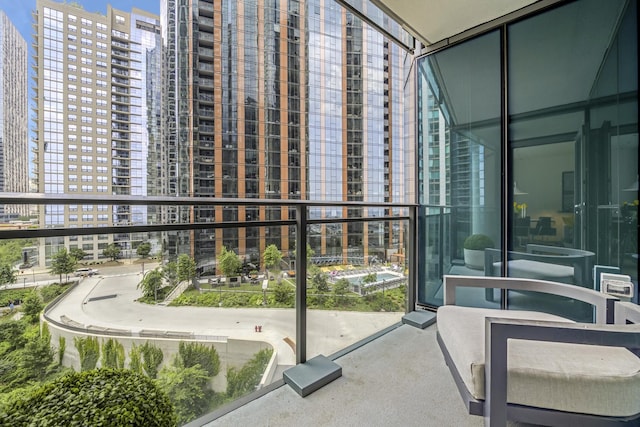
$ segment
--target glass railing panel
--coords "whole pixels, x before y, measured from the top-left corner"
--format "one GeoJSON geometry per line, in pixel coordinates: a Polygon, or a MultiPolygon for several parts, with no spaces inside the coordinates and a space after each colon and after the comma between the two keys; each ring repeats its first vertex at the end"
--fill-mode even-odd
{"type": "MultiPolygon", "coordinates": [[[[111,366],[137,370],[150,377],[172,397],[182,425],[282,378],[282,371],[295,365],[303,345],[308,359],[315,354],[332,354],[400,320],[406,309],[406,282],[410,266],[406,263],[407,237],[410,233],[406,207],[393,207],[392,215],[385,215],[390,206],[352,208],[361,216],[344,222],[340,217],[353,207],[338,206],[327,209],[331,215],[314,219],[303,232],[311,246],[306,254],[296,255],[298,214],[316,209],[310,206],[280,205],[271,200],[254,200],[243,206],[228,200],[189,204],[181,198],[163,200],[158,205],[147,199],[108,196],[100,199],[91,196],[58,198],[51,196],[46,205],[34,205],[32,217],[0,229],[0,263],[15,273],[12,277],[1,276],[0,293],[3,308],[0,326],[24,321],[26,341],[37,332],[39,306],[32,310],[34,294],[44,308],[40,323],[47,325],[51,359],[42,362],[51,367],[44,376],[20,378],[2,376],[0,394],[18,391],[68,372],[111,366]],[[295,294],[302,285],[308,290],[306,318],[309,326],[303,342],[298,342],[296,319],[302,309],[295,304],[295,294]],[[328,291],[310,285],[319,271],[327,278],[328,291]],[[299,278],[295,267],[309,260],[307,279],[299,278]],[[188,405],[175,398],[181,393],[196,393],[188,405]],[[341,278],[357,281],[341,289],[336,287],[341,278]],[[165,214],[177,222],[162,223],[165,214]],[[90,344],[90,355],[79,350],[90,344]],[[219,210],[225,222],[215,221],[219,210]],[[377,276],[364,283],[364,276],[377,276]],[[188,390],[178,384],[188,384],[188,390]]],[[[42,203],[42,197],[34,196],[30,203],[42,203]]],[[[22,344],[8,352],[25,350],[22,344]]]]}
{"type": "MultiPolygon", "coordinates": [[[[406,310],[406,291],[408,276],[406,264],[408,222],[403,220],[333,223],[324,228],[345,232],[350,243],[346,248],[331,247],[330,239],[324,242],[328,244],[323,247],[311,246],[311,254],[306,282],[307,296],[307,359],[320,354],[329,356],[400,321],[406,310]],[[362,242],[356,243],[356,236],[364,236],[362,242]]],[[[316,223],[308,228],[314,228],[316,223]]]]}

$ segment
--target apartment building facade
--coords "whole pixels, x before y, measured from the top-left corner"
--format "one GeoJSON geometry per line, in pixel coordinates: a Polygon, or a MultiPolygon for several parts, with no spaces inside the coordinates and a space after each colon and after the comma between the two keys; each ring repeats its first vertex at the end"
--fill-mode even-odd
{"type": "MultiPolygon", "coordinates": [[[[111,194],[143,196],[156,193],[158,184],[160,147],[160,106],[159,89],[161,62],[159,17],[137,9],[127,12],[108,7],[106,14],[87,12],[78,5],[39,0],[34,15],[34,74],[37,81],[34,94],[35,112],[35,154],[37,190],[44,194],[101,195],[111,194]]],[[[40,226],[44,228],[59,227],[102,227],[153,222],[156,214],[152,207],[121,205],[116,206],[85,204],[65,206],[42,206],[40,214],[40,226]]],[[[48,263],[52,254],[61,248],[81,248],[93,259],[100,257],[104,248],[115,242],[125,251],[132,251],[142,237],[129,233],[118,234],[47,239],[40,257],[41,266],[48,263]]]]}
{"type": "MultiPolygon", "coordinates": [[[[28,134],[28,116],[27,63],[28,55],[26,42],[4,12],[0,10],[0,82],[0,147],[0,192],[29,192],[28,134]]],[[[28,205],[0,205],[0,215],[6,219],[18,215],[28,215],[28,205]]]]}
{"type": "MultiPolygon", "coordinates": [[[[404,129],[404,51],[335,2],[322,0],[298,1],[200,1],[166,0],[161,5],[166,59],[164,115],[168,194],[221,198],[384,202],[404,201],[408,195],[406,171],[408,149],[404,129]]],[[[174,233],[167,238],[169,253],[192,253],[201,266],[208,264],[223,246],[256,263],[267,244],[275,244],[286,256],[294,247],[295,236],[291,227],[257,227],[191,231],[189,235],[174,233]]],[[[309,242],[317,259],[332,258],[362,263],[386,257],[386,247],[401,245],[401,229],[388,222],[365,224],[331,224],[311,228],[309,242]]],[[[294,219],[294,212],[287,207],[171,208],[165,212],[168,222],[242,222],[294,219]]],[[[345,218],[361,216],[360,209],[312,208],[310,218],[345,218]]],[[[381,210],[370,214],[382,216],[394,214],[381,210]]]]}

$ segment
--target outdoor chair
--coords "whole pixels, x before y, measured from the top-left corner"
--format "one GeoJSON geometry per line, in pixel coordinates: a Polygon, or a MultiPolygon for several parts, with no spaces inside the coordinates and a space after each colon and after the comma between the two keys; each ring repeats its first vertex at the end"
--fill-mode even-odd
{"type": "Polygon", "coordinates": [[[532,279],[479,277],[473,276],[444,276],[444,304],[437,312],[437,340],[464,402],[470,414],[484,416],[488,426],[504,426],[507,420],[546,425],[567,426],[640,425],[640,361],[637,351],[640,347],[640,307],[630,303],[623,303],[608,295],[578,286],[532,279]],[[519,311],[455,306],[455,295],[457,287],[496,288],[523,291],[534,291],[571,298],[591,304],[594,308],[595,324],[576,323],[563,317],[535,311],[519,311]]]}

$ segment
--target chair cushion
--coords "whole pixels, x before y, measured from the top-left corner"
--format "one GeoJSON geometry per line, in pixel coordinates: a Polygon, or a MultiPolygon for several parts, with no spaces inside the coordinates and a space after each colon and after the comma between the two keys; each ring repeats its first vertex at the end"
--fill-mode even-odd
{"type": "MultiPolygon", "coordinates": [[[[507,401],[511,403],[570,412],[614,416],[630,416],[640,413],[640,359],[624,348],[574,344],[516,340],[511,339],[508,344],[508,362],[507,401]]],[[[481,400],[485,398],[484,357],[484,339],[485,317],[572,322],[561,317],[540,312],[524,311],[509,311],[448,305],[438,308],[437,319],[438,331],[465,385],[474,398],[481,400]]]]}

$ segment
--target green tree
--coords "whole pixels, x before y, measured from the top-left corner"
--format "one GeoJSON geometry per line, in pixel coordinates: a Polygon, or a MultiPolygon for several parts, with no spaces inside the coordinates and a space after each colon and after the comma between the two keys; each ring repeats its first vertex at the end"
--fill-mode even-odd
{"type": "Polygon", "coordinates": [[[140,347],[139,347],[134,344],[133,345],[129,353],[129,369],[137,373],[142,374],[143,372],[140,347]]]}
{"type": "Polygon", "coordinates": [[[144,345],[140,346],[140,350],[142,357],[142,367],[147,376],[154,379],[156,378],[158,373],[159,367],[163,360],[164,356],[162,350],[146,341],[144,345]]]}
{"type": "Polygon", "coordinates": [[[4,263],[0,265],[0,284],[11,284],[16,282],[17,276],[16,271],[12,268],[10,264],[4,263]]]}
{"type": "Polygon", "coordinates": [[[375,283],[377,280],[377,273],[373,272],[366,275],[362,278],[362,283],[364,284],[375,283]]]}
{"type": "Polygon", "coordinates": [[[227,250],[223,245],[221,252],[217,258],[218,267],[222,273],[224,275],[228,277],[235,275],[241,270],[242,263],[238,256],[235,252],[227,250]]]}
{"type": "Polygon", "coordinates": [[[26,297],[22,305],[23,314],[26,319],[29,323],[37,323],[39,320],[39,316],[44,307],[44,304],[41,299],[37,291],[33,290],[26,297]]]}
{"type": "Polygon", "coordinates": [[[43,328],[43,331],[39,334],[30,338],[25,345],[22,357],[22,367],[34,378],[40,380],[44,379],[48,372],[48,367],[53,363],[54,351],[51,347],[50,342],[50,335],[47,329],[43,328]]]}
{"type": "Polygon", "coordinates": [[[76,248],[71,248],[69,251],[69,255],[75,259],[76,261],[80,261],[81,260],[87,256],[86,252],[80,248],[74,247],[76,248]]]}
{"type": "Polygon", "coordinates": [[[280,262],[282,259],[282,254],[275,244],[269,244],[265,249],[263,255],[263,259],[265,267],[268,270],[274,267],[279,266],[280,262]]]}
{"type": "Polygon", "coordinates": [[[85,371],[95,369],[100,355],[100,346],[97,337],[89,337],[84,338],[76,337],[74,339],[75,346],[79,354],[81,367],[81,371],[85,371]]]}
{"type": "Polygon", "coordinates": [[[14,265],[21,261],[22,253],[22,248],[28,246],[34,245],[36,243],[28,239],[11,239],[9,240],[4,240],[0,242],[0,264],[5,264],[14,265]]]}
{"type": "Polygon", "coordinates": [[[164,277],[168,282],[169,286],[174,287],[178,282],[178,267],[176,262],[171,261],[162,267],[162,273],[164,277]]]}
{"type": "Polygon", "coordinates": [[[123,345],[119,342],[112,338],[111,338],[102,344],[102,368],[124,369],[125,354],[123,345]]]}
{"type": "Polygon", "coordinates": [[[127,426],[138,425],[163,427],[176,425],[176,417],[171,403],[165,393],[150,379],[128,370],[99,369],[86,372],[73,373],[44,384],[30,393],[26,399],[17,399],[9,404],[6,412],[0,412],[0,425],[24,426],[31,425],[68,426],[77,424],[92,426],[106,425],[113,426],[127,426]]]}
{"type": "Polygon", "coordinates": [[[216,376],[219,372],[220,366],[220,361],[219,356],[215,348],[201,343],[191,342],[190,343],[180,342],[178,356],[175,361],[176,363],[176,367],[182,367],[187,368],[198,365],[207,372],[210,377],[216,376]]]}
{"type": "Polygon", "coordinates": [[[140,282],[137,287],[142,290],[143,296],[149,298],[157,296],[157,291],[161,289],[163,285],[164,277],[162,271],[158,269],[153,269],[155,270],[148,271],[140,282]]]}
{"type": "Polygon", "coordinates": [[[143,258],[143,259],[148,257],[151,251],[151,244],[147,242],[144,242],[139,244],[136,250],[137,255],[141,258],[143,258]]]}
{"type": "Polygon", "coordinates": [[[284,304],[288,304],[291,302],[291,298],[293,293],[292,289],[286,284],[281,282],[276,285],[274,289],[274,298],[277,303],[284,304]]]}
{"type": "Polygon", "coordinates": [[[315,287],[317,291],[322,292],[328,292],[329,290],[328,279],[328,275],[324,272],[318,269],[312,273],[311,278],[311,282],[314,288],[315,287]]]}
{"type": "Polygon", "coordinates": [[[344,295],[348,292],[349,292],[350,285],[349,281],[345,278],[342,278],[337,281],[336,282],[333,287],[333,290],[335,294],[340,300],[344,300],[344,295]]]}
{"type": "MultiPolygon", "coordinates": [[[[307,243],[306,246],[306,262],[309,266],[312,258],[315,254],[315,252],[311,247],[309,243],[307,243]]],[[[295,259],[296,255],[296,250],[291,250],[293,251],[290,251],[292,257],[295,259]]]]}
{"type": "Polygon", "coordinates": [[[121,251],[120,247],[115,244],[111,243],[113,244],[109,244],[106,248],[104,248],[102,253],[105,257],[109,258],[113,261],[117,261],[120,255],[121,251]]]}
{"type": "Polygon", "coordinates": [[[263,349],[256,353],[253,358],[246,363],[242,368],[236,369],[232,367],[227,370],[227,397],[235,399],[255,390],[259,384],[268,363],[273,353],[273,349],[263,349]]]}
{"type": "Polygon", "coordinates": [[[62,362],[66,349],[66,338],[62,336],[59,336],[58,357],[58,364],[62,366],[62,362]]]}
{"type": "Polygon", "coordinates": [[[160,387],[167,395],[172,403],[176,413],[178,424],[182,425],[204,414],[209,407],[209,403],[213,392],[207,389],[209,378],[206,371],[198,365],[186,368],[166,367],[161,371],[157,382],[160,387]]]}
{"type": "Polygon", "coordinates": [[[12,351],[23,347],[26,343],[26,338],[24,335],[26,329],[26,325],[23,321],[13,320],[0,323],[0,342],[4,342],[8,344],[7,351],[12,351]]]}
{"type": "Polygon", "coordinates": [[[57,253],[52,256],[50,272],[52,274],[58,274],[60,277],[60,283],[62,283],[62,274],[67,275],[73,272],[76,268],[77,262],[75,258],[68,253],[66,248],[61,248],[57,253]]]}
{"type": "Polygon", "coordinates": [[[181,254],[178,258],[177,267],[178,281],[181,282],[186,281],[190,281],[196,277],[196,264],[194,260],[190,256],[186,254],[181,254]]]}

